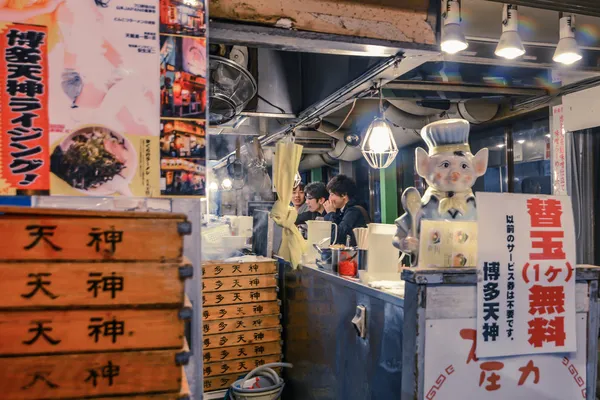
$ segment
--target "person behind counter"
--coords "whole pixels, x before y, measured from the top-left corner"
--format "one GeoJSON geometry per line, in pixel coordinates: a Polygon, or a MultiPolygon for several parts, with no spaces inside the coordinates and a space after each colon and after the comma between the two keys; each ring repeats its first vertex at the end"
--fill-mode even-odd
{"type": "Polygon", "coordinates": [[[323,217],[327,214],[323,205],[329,199],[329,194],[325,185],[321,182],[312,182],[305,187],[305,196],[308,209],[306,212],[299,214],[296,220],[296,225],[306,224],[306,221],[314,220],[318,217],[323,217]]]}
{"type": "Polygon", "coordinates": [[[344,175],[337,175],[328,182],[327,189],[330,194],[329,199],[323,205],[327,213],[324,219],[338,224],[338,233],[335,244],[346,244],[346,237],[350,235],[350,246],[356,246],[356,240],[353,231],[354,228],[361,227],[366,227],[369,222],[369,217],[367,211],[355,201],[355,197],[357,188],[354,180],[344,175]]]}
{"type": "Polygon", "coordinates": [[[292,204],[296,210],[298,215],[307,211],[308,211],[308,205],[306,204],[305,191],[304,192],[305,186],[302,182],[293,188],[292,200],[292,204]]]}

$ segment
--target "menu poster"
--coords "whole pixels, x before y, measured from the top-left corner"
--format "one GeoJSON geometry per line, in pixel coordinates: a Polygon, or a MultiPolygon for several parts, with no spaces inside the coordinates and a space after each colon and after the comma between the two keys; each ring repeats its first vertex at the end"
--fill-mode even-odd
{"type": "Polygon", "coordinates": [[[472,267],[477,265],[477,223],[465,221],[445,221],[421,220],[421,225],[419,259],[419,267],[472,267]]]}
{"type": "MultiPolygon", "coordinates": [[[[159,77],[158,56],[159,0],[114,0],[108,1],[78,0],[49,1],[7,1],[0,6],[0,19],[47,27],[48,77],[49,130],[50,158],[50,193],[61,195],[92,195],[96,196],[125,195],[149,196],[158,192],[159,173],[158,164],[159,118],[158,114],[159,90],[157,83],[159,77]]],[[[34,124],[40,123],[42,119],[36,118],[34,124]]]]}
{"type": "Polygon", "coordinates": [[[161,194],[167,196],[204,196],[206,191],[205,117],[206,113],[207,80],[206,18],[204,0],[160,0],[160,102],[161,128],[161,161],[160,184],[161,194]]]}
{"type": "Polygon", "coordinates": [[[48,32],[45,27],[29,25],[0,23],[0,51],[5,60],[0,67],[0,80],[3,84],[0,94],[1,123],[0,148],[0,194],[5,195],[30,194],[43,194],[49,190],[49,157],[48,150],[49,132],[48,109],[48,64],[47,60],[48,44],[48,32]]]}

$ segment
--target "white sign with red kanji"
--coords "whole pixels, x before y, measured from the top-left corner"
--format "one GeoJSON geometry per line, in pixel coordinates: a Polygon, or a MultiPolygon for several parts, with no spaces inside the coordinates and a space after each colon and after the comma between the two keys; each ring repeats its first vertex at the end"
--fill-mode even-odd
{"type": "Polygon", "coordinates": [[[572,207],[570,197],[515,194],[477,193],[478,229],[477,350],[479,357],[491,357],[530,354],[576,352],[575,317],[575,277],[576,255],[572,207]]]}
{"type": "MultiPolygon", "coordinates": [[[[435,319],[426,321],[426,334],[424,380],[424,399],[431,400],[479,399],[494,400],[569,400],[586,399],[586,346],[581,346],[577,353],[551,354],[540,354],[482,359],[476,349],[476,318],[463,318],[461,319],[435,319]]],[[[578,341],[585,344],[587,318],[585,313],[579,313],[576,318],[578,341]]]]}

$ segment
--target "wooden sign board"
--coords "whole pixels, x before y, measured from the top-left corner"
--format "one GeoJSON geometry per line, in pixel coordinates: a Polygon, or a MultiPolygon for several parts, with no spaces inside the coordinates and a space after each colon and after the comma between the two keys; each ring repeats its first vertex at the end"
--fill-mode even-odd
{"type": "Polygon", "coordinates": [[[212,363],[205,363],[203,367],[203,376],[206,377],[216,376],[225,374],[236,373],[242,374],[249,372],[255,368],[266,364],[278,362],[281,360],[281,355],[272,355],[263,357],[233,360],[224,362],[212,363]]]}
{"type": "Polygon", "coordinates": [[[235,263],[215,261],[204,261],[202,264],[202,275],[204,278],[219,277],[229,277],[249,275],[273,274],[277,273],[277,265],[275,260],[270,261],[250,262],[235,263]]]}
{"type": "Polygon", "coordinates": [[[281,328],[279,328],[238,332],[219,335],[203,336],[203,349],[211,349],[229,346],[241,346],[254,344],[271,342],[280,340],[280,334],[281,328]]]}
{"type": "MultiPolygon", "coordinates": [[[[233,383],[241,378],[245,374],[242,373],[238,374],[221,375],[212,377],[206,377],[203,379],[204,387],[204,391],[208,392],[228,389],[233,383]]],[[[280,368],[273,368],[276,372],[280,373],[280,368]]]]}
{"type": "Polygon", "coordinates": [[[90,396],[105,396],[112,395],[172,392],[170,399],[176,398],[181,389],[182,381],[182,368],[175,363],[175,356],[180,350],[163,351],[98,353],[33,357],[0,358],[0,385],[3,399],[18,399],[23,400],[75,398],[79,399],[90,396]]]}
{"type": "Polygon", "coordinates": [[[277,288],[270,288],[268,289],[246,290],[235,291],[219,292],[203,293],[202,298],[202,302],[203,306],[230,305],[248,303],[253,303],[277,300],[277,288]]]}
{"type": "Polygon", "coordinates": [[[144,219],[95,218],[25,217],[19,218],[0,216],[0,260],[11,261],[31,260],[44,261],[66,260],[99,261],[154,261],[177,260],[182,256],[183,239],[179,233],[177,220],[161,219],[156,220],[144,219]]]}
{"type": "Polygon", "coordinates": [[[116,350],[181,348],[185,323],[179,318],[179,309],[170,310],[92,310],[60,311],[0,312],[0,355],[14,355],[116,350]]]}
{"type": "Polygon", "coordinates": [[[249,316],[271,315],[280,313],[280,301],[274,301],[272,302],[264,302],[253,304],[246,304],[222,306],[206,306],[202,308],[203,317],[203,321],[209,321],[225,319],[238,318],[249,316]]]}
{"type": "Polygon", "coordinates": [[[203,334],[205,335],[220,334],[232,332],[236,332],[277,327],[280,323],[280,315],[272,315],[270,316],[266,316],[250,317],[234,319],[211,321],[203,323],[203,334]]]}
{"type": "Polygon", "coordinates": [[[203,292],[228,291],[234,290],[266,288],[273,287],[277,287],[277,282],[276,275],[253,275],[248,276],[223,278],[204,278],[202,281],[202,286],[203,292]]]}
{"type": "Polygon", "coordinates": [[[179,274],[179,264],[147,263],[0,263],[0,292],[2,296],[0,308],[91,306],[134,305],[153,304],[181,306],[183,302],[184,283],[179,274]]]}
{"type": "Polygon", "coordinates": [[[203,359],[204,363],[222,362],[231,360],[255,357],[263,357],[269,355],[281,354],[281,342],[269,342],[260,344],[237,346],[203,350],[203,359]]]}

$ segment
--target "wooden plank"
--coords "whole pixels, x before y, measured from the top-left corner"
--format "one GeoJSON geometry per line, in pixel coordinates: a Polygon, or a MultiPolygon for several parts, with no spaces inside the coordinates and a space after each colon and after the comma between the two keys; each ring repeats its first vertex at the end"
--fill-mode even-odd
{"type": "Polygon", "coordinates": [[[203,334],[207,335],[214,334],[220,334],[232,332],[236,332],[277,327],[280,323],[280,315],[272,315],[270,316],[266,316],[250,317],[234,319],[211,321],[203,323],[203,334]]]}
{"type": "Polygon", "coordinates": [[[234,304],[253,303],[258,302],[273,301],[277,300],[277,288],[267,288],[269,289],[247,290],[220,292],[215,292],[203,294],[203,306],[230,305],[234,304]]]}
{"type": "Polygon", "coordinates": [[[235,346],[246,345],[271,342],[280,340],[280,334],[281,328],[274,329],[269,329],[249,331],[231,333],[220,335],[208,335],[203,337],[203,349],[211,349],[229,346],[235,346]]]}
{"type": "Polygon", "coordinates": [[[51,307],[85,306],[85,307],[156,304],[178,306],[182,305],[184,285],[179,276],[179,264],[147,263],[0,263],[0,292],[2,296],[0,308],[51,307]]]}
{"type": "Polygon", "coordinates": [[[181,348],[184,329],[183,321],[179,319],[177,308],[169,310],[99,310],[4,312],[0,313],[0,355],[15,355],[32,354],[142,349],[181,348]]]}
{"type": "Polygon", "coordinates": [[[30,216],[37,217],[50,217],[73,218],[91,217],[98,218],[115,218],[144,219],[159,220],[163,219],[170,220],[177,220],[181,222],[187,221],[187,215],[178,213],[149,212],[114,211],[98,210],[79,210],[52,208],[34,208],[20,207],[2,206],[0,209],[0,218],[26,217],[30,216]]]}
{"type": "Polygon", "coordinates": [[[237,373],[241,374],[250,372],[254,368],[267,364],[281,361],[281,355],[274,355],[254,358],[234,360],[224,362],[210,363],[204,363],[203,376],[208,377],[232,373],[237,373]]]}
{"type": "Polygon", "coordinates": [[[281,354],[281,342],[270,342],[268,343],[228,347],[213,349],[208,349],[203,351],[203,357],[204,363],[221,362],[232,360],[255,357],[260,357],[270,355],[281,354]]]}
{"type": "Polygon", "coordinates": [[[222,278],[204,278],[202,281],[203,292],[209,292],[248,289],[252,289],[273,287],[277,287],[277,282],[276,275],[251,275],[247,276],[222,278]]]}
{"type": "MultiPolygon", "coordinates": [[[[30,357],[0,358],[0,385],[3,400],[22,400],[75,398],[79,399],[89,396],[97,396],[118,395],[130,393],[167,392],[179,393],[182,384],[181,367],[175,364],[175,356],[178,350],[162,351],[108,353],[30,357]]],[[[171,395],[171,400],[178,395],[171,395]]]]}
{"type": "MultiPolygon", "coordinates": [[[[239,373],[237,374],[231,374],[214,376],[210,377],[206,377],[203,379],[204,385],[204,392],[211,392],[215,391],[228,389],[234,382],[242,378],[246,373],[239,373]]],[[[273,368],[280,375],[280,368],[273,368]]]]}
{"type": "Polygon", "coordinates": [[[427,12],[430,0],[412,1],[409,4],[418,3],[422,5],[415,9],[405,1],[389,1],[394,6],[381,4],[381,0],[376,1],[377,4],[367,4],[375,1],[340,1],[306,0],[295,2],[276,0],[219,0],[211,3],[210,13],[212,18],[248,22],[322,33],[371,38],[430,45],[436,43],[435,23],[427,12]]]}
{"type": "MultiPolygon", "coordinates": [[[[477,314],[477,285],[441,285],[439,286],[427,286],[427,292],[426,319],[443,319],[466,318],[474,318],[477,314]]],[[[587,312],[589,308],[588,283],[577,283],[575,286],[575,297],[576,313],[587,312]]]]}
{"type": "Polygon", "coordinates": [[[13,261],[27,261],[31,260],[44,261],[68,260],[95,261],[153,261],[178,260],[182,255],[183,240],[178,231],[178,221],[170,219],[156,219],[79,218],[33,217],[11,218],[0,217],[0,260],[13,261]]]}
{"type": "Polygon", "coordinates": [[[203,321],[210,321],[244,317],[245,316],[253,316],[279,314],[280,312],[280,305],[279,301],[275,301],[271,302],[266,302],[234,305],[224,306],[206,306],[202,308],[203,317],[203,321]]]}
{"type": "Polygon", "coordinates": [[[202,264],[202,274],[203,278],[219,277],[221,278],[226,277],[252,275],[275,274],[277,271],[276,261],[271,261],[249,262],[235,263],[216,261],[204,261],[202,264]]]}

